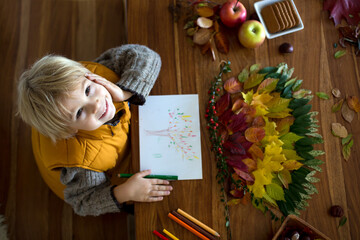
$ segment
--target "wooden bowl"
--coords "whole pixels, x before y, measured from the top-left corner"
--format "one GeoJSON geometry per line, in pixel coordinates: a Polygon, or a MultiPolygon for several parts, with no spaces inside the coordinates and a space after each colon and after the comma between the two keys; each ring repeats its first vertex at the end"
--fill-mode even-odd
{"type": "Polygon", "coordinates": [[[282,236],[282,234],[286,231],[296,230],[300,233],[304,230],[313,239],[318,239],[331,240],[331,239],[321,232],[308,223],[302,219],[294,215],[288,215],[277,232],[272,239],[273,240],[278,240],[278,238],[282,236]]]}

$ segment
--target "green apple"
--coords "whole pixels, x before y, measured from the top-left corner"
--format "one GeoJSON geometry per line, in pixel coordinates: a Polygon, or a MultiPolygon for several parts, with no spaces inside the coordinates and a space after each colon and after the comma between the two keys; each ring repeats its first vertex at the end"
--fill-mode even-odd
{"type": "Polygon", "coordinates": [[[259,21],[253,20],[248,20],[243,23],[239,29],[238,34],[238,38],[240,42],[244,47],[249,48],[255,48],[259,46],[264,42],[265,38],[265,30],[263,26],[259,21]]]}

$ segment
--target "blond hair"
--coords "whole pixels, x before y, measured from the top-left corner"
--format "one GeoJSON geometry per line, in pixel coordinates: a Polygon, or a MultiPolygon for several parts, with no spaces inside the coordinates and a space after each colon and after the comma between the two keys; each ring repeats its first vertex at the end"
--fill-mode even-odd
{"type": "Polygon", "coordinates": [[[51,138],[54,142],[59,139],[68,138],[74,134],[74,130],[69,127],[70,119],[68,110],[62,105],[60,100],[65,97],[72,91],[75,90],[79,83],[78,78],[85,75],[89,71],[79,63],[64,57],[55,55],[47,55],[34,63],[32,67],[24,72],[19,79],[18,88],[18,113],[25,122],[38,130],[42,134],[51,138]]]}

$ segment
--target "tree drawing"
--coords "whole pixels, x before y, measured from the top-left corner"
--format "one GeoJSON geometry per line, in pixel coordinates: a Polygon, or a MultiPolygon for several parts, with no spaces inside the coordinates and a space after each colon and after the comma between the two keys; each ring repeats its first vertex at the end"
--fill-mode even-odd
{"type": "Polygon", "coordinates": [[[179,108],[173,109],[175,110],[168,109],[169,121],[169,126],[165,129],[153,131],[151,130],[145,130],[146,135],[169,137],[169,142],[168,147],[174,149],[178,152],[182,152],[182,158],[189,160],[200,159],[195,155],[197,154],[193,151],[193,147],[189,141],[192,138],[197,137],[197,135],[193,133],[193,123],[192,119],[190,115],[184,115],[184,112],[181,112],[179,108]]]}

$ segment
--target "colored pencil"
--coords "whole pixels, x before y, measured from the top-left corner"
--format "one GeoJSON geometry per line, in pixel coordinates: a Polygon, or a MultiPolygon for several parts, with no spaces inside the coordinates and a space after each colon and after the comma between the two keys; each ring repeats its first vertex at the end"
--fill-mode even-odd
{"type": "Polygon", "coordinates": [[[209,238],[205,237],[205,236],[194,229],[173,215],[174,214],[169,213],[168,215],[172,220],[176,222],[180,225],[188,230],[200,238],[204,240],[209,240],[209,238]]]}
{"type": "MultiPolygon", "coordinates": [[[[148,175],[143,178],[146,178],[158,179],[171,180],[178,180],[178,176],[172,175],[148,175]]],[[[118,174],[117,176],[121,178],[129,178],[135,174],[118,174]]]]}
{"type": "Polygon", "coordinates": [[[152,232],[160,238],[164,240],[170,240],[164,236],[157,231],[155,230],[152,232]]]}
{"type": "Polygon", "coordinates": [[[176,217],[182,221],[186,224],[193,228],[200,233],[211,240],[218,240],[218,238],[214,236],[205,230],[188,219],[177,212],[175,211],[170,212],[176,217]]]}
{"type": "Polygon", "coordinates": [[[165,229],[163,229],[163,232],[167,235],[174,240],[180,240],[176,237],[171,233],[165,229]]]}
{"type": "Polygon", "coordinates": [[[210,233],[215,236],[220,237],[219,233],[217,233],[217,232],[206,225],[193,217],[179,208],[177,210],[178,214],[179,213],[193,222],[204,229],[210,233]]]}

